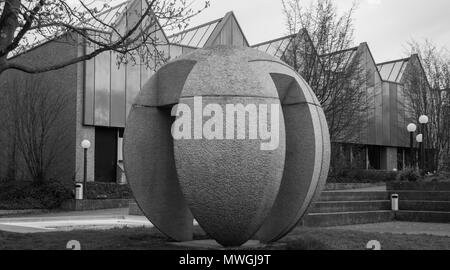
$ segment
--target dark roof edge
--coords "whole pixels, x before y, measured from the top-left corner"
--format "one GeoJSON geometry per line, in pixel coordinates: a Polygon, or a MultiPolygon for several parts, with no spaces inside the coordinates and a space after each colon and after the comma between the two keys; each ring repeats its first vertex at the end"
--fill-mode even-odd
{"type": "Polygon", "coordinates": [[[411,55],[410,57],[400,59],[387,61],[385,62],[375,64],[377,65],[377,66],[389,64],[399,62],[409,61],[411,59],[411,55]]]}

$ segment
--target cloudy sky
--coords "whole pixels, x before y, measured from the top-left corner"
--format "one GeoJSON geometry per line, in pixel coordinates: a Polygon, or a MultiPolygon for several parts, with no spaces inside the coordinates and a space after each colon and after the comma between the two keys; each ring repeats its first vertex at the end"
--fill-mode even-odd
{"type": "MultiPolygon", "coordinates": [[[[413,39],[421,40],[427,38],[442,46],[450,47],[450,0],[358,0],[359,7],[355,15],[356,43],[368,42],[376,61],[380,62],[405,57],[405,49],[407,42],[413,39]]],[[[193,19],[191,23],[192,26],[222,17],[228,11],[234,11],[249,42],[253,44],[283,36],[286,33],[280,0],[211,0],[211,7],[193,19]]],[[[354,0],[335,0],[340,10],[348,9],[352,4],[354,0]]],[[[304,0],[305,5],[309,5],[310,0],[304,0]]],[[[202,0],[195,0],[201,3],[202,0]]]]}

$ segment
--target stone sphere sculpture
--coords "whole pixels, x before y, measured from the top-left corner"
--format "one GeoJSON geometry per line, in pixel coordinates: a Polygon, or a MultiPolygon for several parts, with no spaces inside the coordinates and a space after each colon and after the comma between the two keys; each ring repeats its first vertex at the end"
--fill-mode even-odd
{"type": "Polygon", "coordinates": [[[150,79],[136,98],[127,120],[124,138],[124,158],[125,172],[138,205],[149,220],[162,232],[176,241],[188,241],[193,239],[193,222],[194,218],[209,236],[224,246],[239,246],[252,239],[267,243],[276,241],[291,231],[306,213],[314,198],[318,196],[325,183],[329,168],[330,142],[326,120],[322,108],[310,87],[294,70],[280,60],[254,49],[239,47],[218,46],[198,50],[174,60],[160,68],[150,79]]]}

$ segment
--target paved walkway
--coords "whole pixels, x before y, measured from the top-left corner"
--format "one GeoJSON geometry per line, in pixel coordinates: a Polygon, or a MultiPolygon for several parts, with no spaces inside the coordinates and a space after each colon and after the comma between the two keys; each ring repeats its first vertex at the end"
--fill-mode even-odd
{"type": "Polygon", "coordinates": [[[39,214],[34,214],[17,217],[12,217],[0,218],[0,231],[4,231],[20,233],[35,233],[42,232],[65,231],[77,229],[108,229],[120,227],[141,227],[143,226],[150,227],[154,226],[144,217],[138,216],[128,216],[128,208],[121,208],[119,209],[113,209],[89,211],[58,212],[54,212],[39,214]]]}
{"type": "Polygon", "coordinates": [[[333,227],[328,227],[331,229],[338,229],[360,231],[367,232],[390,233],[399,234],[424,235],[422,234],[428,235],[445,236],[450,237],[450,224],[428,223],[404,222],[388,222],[384,223],[368,224],[356,225],[352,225],[333,227]]]}

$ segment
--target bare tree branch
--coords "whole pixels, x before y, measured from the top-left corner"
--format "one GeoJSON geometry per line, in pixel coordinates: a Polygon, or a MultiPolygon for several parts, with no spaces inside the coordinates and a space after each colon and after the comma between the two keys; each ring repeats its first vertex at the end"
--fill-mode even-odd
{"type": "MultiPolygon", "coordinates": [[[[1,12],[0,23],[0,74],[9,69],[14,69],[29,73],[40,73],[59,69],[83,61],[88,60],[106,51],[114,51],[120,54],[117,61],[124,62],[139,62],[157,58],[157,62],[164,62],[165,60],[162,53],[157,50],[163,45],[167,45],[168,41],[157,38],[157,32],[163,30],[183,29],[187,27],[189,19],[209,6],[209,0],[204,0],[205,5],[196,9],[192,8],[193,1],[183,0],[136,0],[122,3],[114,7],[94,1],[87,1],[79,0],[78,4],[74,5],[62,0],[6,0],[1,12]],[[66,41],[75,47],[80,45],[90,48],[89,53],[48,66],[28,66],[9,60],[7,56],[16,55],[25,52],[39,44],[50,41],[55,42],[62,42],[60,38],[74,33],[79,37],[66,41]]],[[[146,63],[147,67],[151,65],[150,61],[146,63]]]]}

